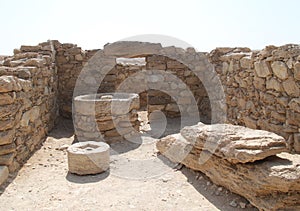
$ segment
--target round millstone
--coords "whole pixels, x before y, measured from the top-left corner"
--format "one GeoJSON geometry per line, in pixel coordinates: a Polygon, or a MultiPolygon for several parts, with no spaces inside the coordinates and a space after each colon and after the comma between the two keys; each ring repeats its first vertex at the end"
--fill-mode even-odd
{"type": "Polygon", "coordinates": [[[82,142],[74,144],[67,148],[68,156],[68,162],[69,172],[81,175],[97,174],[106,171],[109,167],[110,158],[109,145],[103,142],[88,141],[86,142],[82,142]]]}

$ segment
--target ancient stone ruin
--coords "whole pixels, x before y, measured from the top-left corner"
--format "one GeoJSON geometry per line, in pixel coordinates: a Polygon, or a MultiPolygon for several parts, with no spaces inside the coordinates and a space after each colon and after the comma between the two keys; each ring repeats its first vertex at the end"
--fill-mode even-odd
{"type": "Polygon", "coordinates": [[[105,93],[107,94],[85,95],[81,95],[74,98],[74,125],[76,138],[80,141],[99,140],[110,143],[123,140],[129,137],[139,130],[139,124],[137,110],[139,107],[139,94],[130,93],[132,94],[124,93],[105,93]]]}
{"type": "Polygon", "coordinates": [[[110,158],[109,153],[109,145],[103,142],[85,141],[87,142],[82,142],[76,143],[68,147],[68,163],[69,171],[76,174],[81,175],[97,174],[106,171],[109,167],[110,158]]]}
{"type": "MultiPolygon", "coordinates": [[[[131,135],[139,134],[138,111],[146,111],[150,121],[156,118],[155,112],[159,111],[168,118],[181,117],[184,123],[179,133],[164,137],[157,143],[158,150],[172,161],[181,163],[194,170],[204,172],[213,182],[245,197],[255,206],[262,210],[274,210],[282,208],[299,209],[300,177],[299,159],[300,147],[300,46],[291,44],[278,47],[268,46],[260,51],[254,51],[247,48],[217,48],[209,53],[196,52],[194,48],[163,47],[159,44],[136,42],[118,42],[109,44],[98,50],[83,50],[75,44],[61,43],[55,39],[32,46],[22,46],[14,51],[14,56],[0,56],[0,185],[6,182],[8,175],[18,171],[26,161],[41,145],[60,117],[73,119],[76,138],[80,141],[103,141],[109,143],[130,139],[131,135]]],[[[91,165],[91,172],[86,169],[78,169],[71,163],[70,171],[79,172],[98,173],[108,168],[106,159],[104,167],[100,169],[91,165]]],[[[82,150],[90,147],[80,146],[82,150]]]]}

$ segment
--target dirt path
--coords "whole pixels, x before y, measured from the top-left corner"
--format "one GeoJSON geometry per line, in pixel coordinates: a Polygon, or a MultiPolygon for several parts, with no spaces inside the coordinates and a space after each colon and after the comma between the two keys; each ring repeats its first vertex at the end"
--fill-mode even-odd
{"type": "Polygon", "coordinates": [[[42,147],[28,161],[2,193],[0,197],[0,210],[229,210],[256,210],[243,198],[231,193],[227,190],[212,184],[204,175],[198,172],[194,172],[184,167],[173,164],[157,154],[155,143],[156,139],[144,136],[140,143],[133,144],[126,142],[112,146],[110,171],[99,175],[89,176],[78,176],[68,173],[67,166],[67,157],[66,150],[59,149],[64,145],[70,145],[73,141],[72,123],[64,119],[51,133],[42,147]]]}

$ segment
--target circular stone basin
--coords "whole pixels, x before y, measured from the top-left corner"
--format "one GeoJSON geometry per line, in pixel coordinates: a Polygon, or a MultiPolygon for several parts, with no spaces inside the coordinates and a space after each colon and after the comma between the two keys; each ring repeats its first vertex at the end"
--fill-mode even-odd
{"type": "Polygon", "coordinates": [[[106,171],[109,167],[110,158],[109,145],[103,142],[86,141],[88,142],[82,142],[74,144],[67,148],[68,156],[68,162],[69,172],[81,175],[97,174],[106,171]]]}
{"type": "Polygon", "coordinates": [[[74,113],[73,119],[76,138],[80,141],[87,141],[91,140],[98,141],[103,141],[109,143],[117,141],[121,141],[133,134],[139,130],[139,124],[137,112],[140,106],[139,101],[139,95],[134,93],[103,93],[99,94],[82,95],[74,98],[74,113]]]}

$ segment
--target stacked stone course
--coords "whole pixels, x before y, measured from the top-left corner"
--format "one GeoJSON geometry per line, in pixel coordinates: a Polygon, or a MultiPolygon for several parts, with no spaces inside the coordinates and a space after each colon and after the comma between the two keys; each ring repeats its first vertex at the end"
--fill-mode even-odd
{"type": "Polygon", "coordinates": [[[19,49],[14,51],[14,55],[3,59],[1,63],[0,70],[0,165],[7,166],[10,172],[17,170],[43,141],[48,133],[53,127],[58,114],[57,109],[57,75],[54,56],[54,49],[51,42],[47,42],[34,46],[23,46],[19,49]]]}
{"type": "Polygon", "coordinates": [[[244,125],[253,129],[260,129],[274,132],[284,137],[288,142],[290,149],[300,153],[300,70],[300,45],[286,45],[281,47],[269,46],[260,51],[252,51],[246,48],[218,48],[212,51],[209,55],[211,62],[214,64],[223,84],[226,96],[228,122],[233,124],[244,125]]]}
{"type": "MultiPolygon", "coordinates": [[[[185,89],[190,89],[196,100],[201,121],[209,123],[218,111],[226,111],[227,115],[226,122],[255,129],[261,129],[277,133],[285,138],[291,151],[300,153],[300,45],[287,45],[279,47],[269,46],[260,51],[252,51],[248,48],[218,48],[207,54],[199,53],[191,48],[185,50],[174,47],[163,47],[158,44],[131,42],[120,43],[116,45],[106,45],[103,50],[83,50],[75,44],[62,44],[57,41],[48,41],[35,46],[23,46],[19,49],[14,49],[14,56],[1,56],[0,63],[0,166],[6,166],[11,173],[17,170],[43,141],[48,133],[53,127],[58,114],[65,117],[71,118],[73,93],[78,77],[85,66],[92,65],[88,62],[96,55],[102,59],[103,66],[96,68],[91,75],[79,84],[84,88],[91,84],[96,83],[99,93],[119,91],[123,89],[136,86],[134,80],[138,79],[140,84],[147,84],[146,88],[153,87],[160,89],[161,84],[167,84],[166,88],[177,93],[178,99],[174,99],[165,93],[154,89],[139,93],[141,107],[147,109],[149,113],[157,109],[172,117],[179,116],[178,105],[182,105],[189,113],[194,113],[189,108],[190,102],[185,89]],[[211,70],[203,60],[207,56],[219,77],[225,93],[226,106],[217,106],[214,111],[212,107],[221,101],[220,93],[214,92],[217,79],[211,74],[211,70]],[[120,57],[131,58],[136,57],[145,58],[145,62],[141,64],[133,64],[119,63],[115,60],[120,57]],[[186,85],[181,87],[172,82],[172,74],[181,80],[186,85]],[[122,85],[124,80],[133,80],[128,87],[122,85]],[[166,73],[162,78],[156,74],[160,71],[166,73]],[[103,74],[104,68],[109,68],[108,74],[103,74]],[[103,76],[101,85],[96,82],[103,76]],[[178,55],[186,61],[180,60],[176,61],[178,55]],[[140,74],[138,78],[132,77],[136,74],[140,74]],[[216,94],[209,96],[208,92],[216,94]],[[147,83],[142,82],[148,79],[147,83]]],[[[83,94],[91,94],[88,89],[83,94]]]]}
{"type": "Polygon", "coordinates": [[[88,141],[95,140],[110,143],[125,140],[139,132],[140,123],[138,119],[137,109],[140,107],[138,94],[130,93],[132,94],[124,93],[104,93],[106,94],[88,95],[83,95],[75,97],[74,102],[74,125],[76,138],[80,141],[88,141]]]}

